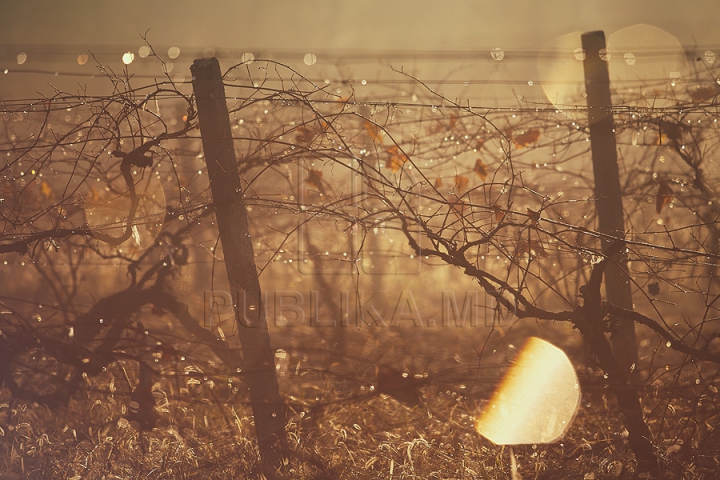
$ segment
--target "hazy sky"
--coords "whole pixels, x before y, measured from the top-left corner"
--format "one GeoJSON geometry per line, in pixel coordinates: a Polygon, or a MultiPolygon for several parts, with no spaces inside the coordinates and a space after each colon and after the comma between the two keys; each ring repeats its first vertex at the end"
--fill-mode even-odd
{"type": "MultiPolygon", "coordinates": [[[[720,0],[669,1],[609,0],[539,1],[521,0],[481,1],[374,0],[233,1],[103,1],[93,0],[31,1],[1,0],[0,7],[0,67],[18,70],[16,59],[18,52],[29,52],[23,69],[62,68],[49,66],[54,61],[70,65],[78,54],[89,50],[106,56],[101,61],[121,68],[121,54],[126,50],[135,51],[143,43],[139,35],[149,29],[148,40],[164,53],[169,46],[179,46],[185,54],[191,48],[200,49],[210,47],[227,52],[261,52],[267,55],[298,52],[297,56],[287,55],[281,60],[302,66],[302,52],[314,52],[321,61],[323,53],[348,51],[363,52],[487,51],[495,46],[510,50],[536,50],[548,40],[570,32],[604,30],[606,34],[637,23],[646,23],[660,28],[675,36],[683,45],[720,48],[720,0]]],[[[0,77],[0,99],[18,86],[0,77]]]]}
{"type": "Polygon", "coordinates": [[[5,44],[44,43],[85,45],[116,44],[139,44],[139,34],[149,29],[151,42],[162,44],[223,46],[243,49],[362,49],[385,50],[468,49],[499,46],[510,48],[531,48],[555,36],[574,31],[604,29],[607,33],[637,23],[648,23],[674,34],[682,44],[720,44],[718,25],[720,4],[717,0],[669,1],[660,0],[582,1],[475,0],[455,1],[390,0],[350,1],[199,1],[175,0],[166,2],[65,0],[61,1],[27,1],[3,0],[0,4],[0,42],[5,44]]]}

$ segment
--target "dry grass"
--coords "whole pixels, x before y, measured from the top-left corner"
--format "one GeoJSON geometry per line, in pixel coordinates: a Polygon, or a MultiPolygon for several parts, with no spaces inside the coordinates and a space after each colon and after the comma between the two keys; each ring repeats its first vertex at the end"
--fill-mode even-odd
{"type": "MultiPolygon", "coordinates": [[[[453,357],[435,359],[415,385],[420,404],[412,407],[376,390],[373,367],[365,358],[336,354],[329,361],[316,350],[288,346],[289,363],[280,373],[281,388],[290,407],[288,430],[291,450],[286,478],[309,479],[437,479],[510,478],[510,449],[495,446],[474,432],[474,419],[502,372],[503,357],[488,355],[478,364],[461,364],[453,357]]],[[[0,398],[0,471],[32,478],[76,479],[191,478],[253,478],[257,457],[251,416],[239,386],[239,374],[230,385],[222,367],[206,368],[202,376],[191,370],[187,361],[176,369],[174,365],[163,366],[165,375],[152,387],[159,421],[151,431],[141,431],[130,412],[130,385],[136,381],[133,362],[116,365],[75,392],[67,407],[52,412],[45,406],[12,401],[4,389],[0,398]]],[[[705,375],[699,384],[694,381],[700,369],[693,374],[669,371],[644,390],[643,403],[654,434],[658,457],[668,478],[711,479],[720,466],[716,377],[705,375]]],[[[562,443],[514,448],[522,478],[553,479],[570,478],[634,478],[635,461],[624,439],[624,430],[613,398],[608,394],[600,373],[581,374],[582,406],[562,443]]],[[[404,358],[403,346],[394,341],[396,356],[404,358]]],[[[294,344],[307,345],[305,337],[296,335],[294,344]]]]}

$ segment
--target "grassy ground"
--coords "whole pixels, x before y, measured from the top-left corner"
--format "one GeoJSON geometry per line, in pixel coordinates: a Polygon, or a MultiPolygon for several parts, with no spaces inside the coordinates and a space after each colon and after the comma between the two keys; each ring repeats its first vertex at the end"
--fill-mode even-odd
{"type": "MultiPolygon", "coordinates": [[[[283,347],[286,356],[278,359],[281,388],[289,406],[288,432],[292,451],[287,476],[299,479],[373,479],[377,478],[438,479],[510,478],[510,449],[494,445],[474,432],[475,419],[507,365],[512,334],[487,344],[482,356],[456,343],[456,355],[436,356],[430,344],[421,345],[419,339],[386,332],[382,338],[371,336],[333,356],[314,338],[317,348],[308,348],[311,339],[296,333],[283,347]],[[378,375],[399,375],[403,369],[408,374],[395,389],[379,388],[378,375]]],[[[130,395],[139,371],[135,362],[118,363],[74,393],[68,405],[53,412],[44,406],[9,399],[8,392],[0,389],[0,470],[9,478],[95,479],[168,478],[253,478],[258,453],[253,441],[253,424],[240,387],[240,375],[215,364],[201,363],[201,352],[192,357],[159,360],[154,366],[165,374],[154,379],[154,427],[141,432],[142,419],[130,395]]],[[[720,381],[701,366],[688,365],[682,372],[671,367],[640,392],[653,434],[657,455],[667,478],[712,479],[720,469],[720,441],[717,393],[720,381]]],[[[625,434],[615,401],[606,389],[601,372],[579,368],[582,396],[580,410],[563,440],[557,444],[518,446],[513,449],[522,478],[552,479],[635,478],[635,461],[625,439],[625,434]]],[[[439,350],[451,340],[435,336],[434,346],[439,350]]],[[[516,341],[528,332],[518,332],[516,341]]]]}

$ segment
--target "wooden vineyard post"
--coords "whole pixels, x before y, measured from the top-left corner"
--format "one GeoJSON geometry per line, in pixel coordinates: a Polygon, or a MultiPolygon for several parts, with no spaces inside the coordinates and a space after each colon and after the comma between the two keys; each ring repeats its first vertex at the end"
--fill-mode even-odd
{"type": "Polygon", "coordinates": [[[248,388],[262,464],[263,473],[272,477],[282,467],[287,448],[285,428],[286,408],[279,391],[272,349],[255,261],[251,237],[249,233],[246,209],[234,149],[224,88],[219,63],[216,58],[195,60],[191,67],[192,81],[196,102],[204,153],[228,279],[233,295],[237,299],[236,318],[243,357],[243,370],[242,379],[248,388]]]}
{"type": "Polygon", "coordinates": [[[645,420],[638,393],[632,384],[639,384],[639,371],[631,368],[637,361],[637,349],[634,323],[626,319],[619,319],[612,325],[614,329],[610,344],[606,339],[602,322],[602,311],[600,291],[601,274],[605,282],[606,301],[629,310],[633,310],[624,240],[624,218],[619,176],[607,61],[601,55],[606,47],[604,33],[597,31],[582,34],[582,46],[585,53],[584,68],[593,169],[595,182],[594,192],[599,232],[605,235],[602,241],[602,249],[607,257],[593,272],[590,283],[596,291],[587,295],[584,300],[588,322],[580,328],[608,378],[608,383],[617,398],[619,409],[628,432],[628,442],[636,457],[639,471],[659,474],[659,467],[651,441],[651,433],[645,420]]]}
{"type": "MultiPolygon", "coordinates": [[[[588,110],[588,119],[595,186],[594,193],[599,232],[622,241],[625,232],[622,199],[622,193],[620,187],[608,67],[608,62],[601,58],[601,50],[606,49],[604,33],[599,31],[582,34],[582,46],[585,52],[584,71],[588,110]]],[[[632,310],[632,298],[626,258],[624,254],[621,259],[607,267],[604,274],[606,296],[607,302],[632,310]]],[[[622,321],[614,325],[615,332],[611,340],[613,351],[621,368],[628,372],[637,364],[637,348],[634,322],[622,321]]],[[[614,243],[613,238],[606,238],[601,241],[603,253],[614,243]]],[[[640,384],[639,371],[635,369],[631,375],[632,384],[640,384]]]]}

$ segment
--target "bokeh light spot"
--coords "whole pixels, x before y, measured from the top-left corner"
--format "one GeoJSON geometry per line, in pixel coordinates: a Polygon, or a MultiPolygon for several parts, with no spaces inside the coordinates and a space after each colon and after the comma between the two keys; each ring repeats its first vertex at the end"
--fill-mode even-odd
{"type": "Polygon", "coordinates": [[[609,73],[614,88],[621,97],[621,102],[628,105],[659,108],[671,107],[677,103],[675,92],[686,91],[686,79],[689,75],[689,67],[684,49],[674,36],[654,26],[639,24],[619,30],[608,37],[607,50],[615,53],[632,52],[632,57],[616,55],[610,58],[609,73]],[[640,92],[645,92],[644,97],[640,92]]]}
{"type": "Polygon", "coordinates": [[[485,407],[475,427],[479,433],[498,445],[506,445],[552,443],[562,437],[577,412],[580,400],[580,391],[577,377],[571,362],[563,351],[546,341],[533,336],[525,342],[516,360],[503,379],[501,384],[485,407]]]}
{"type": "Polygon", "coordinates": [[[572,118],[578,118],[585,113],[568,107],[585,103],[583,96],[585,92],[583,62],[585,53],[581,46],[581,38],[582,32],[574,32],[556,38],[543,45],[538,56],[538,70],[543,90],[548,100],[572,118]]]}

